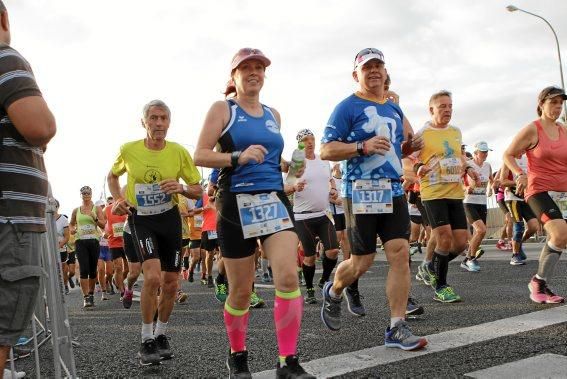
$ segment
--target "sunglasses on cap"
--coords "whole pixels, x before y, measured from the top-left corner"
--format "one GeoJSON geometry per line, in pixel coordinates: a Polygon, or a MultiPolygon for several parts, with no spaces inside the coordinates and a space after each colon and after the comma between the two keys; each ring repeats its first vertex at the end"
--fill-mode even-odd
{"type": "Polygon", "coordinates": [[[80,189],[81,196],[82,195],[91,194],[92,192],[91,188],[87,186],[85,186],[80,189]]]}
{"type": "Polygon", "coordinates": [[[355,69],[359,66],[363,64],[372,59],[378,59],[384,62],[384,55],[380,50],[373,48],[366,48],[360,51],[359,51],[355,57],[354,66],[355,69]]]}

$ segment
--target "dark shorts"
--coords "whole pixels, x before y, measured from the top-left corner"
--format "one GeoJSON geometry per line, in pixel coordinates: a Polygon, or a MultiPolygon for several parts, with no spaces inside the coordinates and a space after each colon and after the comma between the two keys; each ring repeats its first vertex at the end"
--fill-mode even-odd
{"type": "Polygon", "coordinates": [[[199,249],[201,245],[201,241],[200,239],[198,240],[190,240],[189,245],[189,249],[199,249]]]}
{"type": "Polygon", "coordinates": [[[450,225],[452,230],[467,229],[467,221],[462,200],[458,199],[437,199],[433,200],[424,200],[422,201],[430,223],[433,229],[445,225],[450,225]]]}
{"type": "Polygon", "coordinates": [[[135,209],[128,220],[131,229],[134,246],[140,262],[151,259],[159,259],[161,264],[161,270],[167,272],[179,272],[181,268],[181,257],[182,229],[181,220],[177,206],[161,214],[141,216],[137,214],[135,209]]]}
{"type": "Polygon", "coordinates": [[[76,241],[76,253],[80,268],[80,279],[93,279],[97,278],[97,263],[99,258],[100,252],[100,248],[99,241],[95,239],[88,239],[82,240],[80,239],[76,241]]]}
{"type": "MultiPolygon", "coordinates": [[[[254,254],[257,247],[257,238],[244,238],[237,205],[236,194],[225,190],[219,190],[216,195],[217,215],[217,229],[219,245],[222,252],[222,256],[228,258],[243,258],[248,257],[254,254]]],[[[294,222],[292,207],[287,197],[282,191],[278,191],[277,195],[285,206],[292,222],[294,222]]],[[[262,242],[271,236],[271,234],[258,237],[262,242]]],[[[295,232],[294,228],[282,230],[287,231],[295,232]]],[[[260,192],[253,192],[249,194],[262,193],[260,192]]]]}
{"type": "Polygon", "coordinates": [[[129,263],[138,263],[140,262],[134,246],[134,245],[131,233],[123,232],[124,249],[124,253],[129,263]]]}
{"type": "Polygon", "coordinates": [[[66,252],[59,252],[60,256],[60,259],[61,263],[67,263],[69,254],[65,251],[66,252]]]}
{"type": "Polygon", "coordinates": [[[120,247],[121,248],[110,248],[110,253],[112,257],[112,260],[114,260],[127,257],[125,255],[125,253],[124,248],[120,247]]]}
{"type": "Polygon", "coordinates": [[[310,257],[316,255],[316,237],[318,237],[322,243],[325,251],[336,249],[339,247],[335,229],[329,218],[325,215],[318,217],[295,221],[295,229],[303,248],[305,257],[310,257]]]}
{"type": "Polygon", "coordinates": [[[218,237],[213,239],[209,238],[209,231],[202,231],[200,243],[200,247],[205,250],[211,252],[215,250],[218,246],[218,237]]]}
{"type": "Polygon", "coordinates": [[[0,224],[0,297],[1,301],[0,312],[0,346],[14,346],[30,323],[35,307],[40,287],[40,277],[45,274],[41,266],[42,233],[22,232],[16,232],[12,226],[7,224],[0,224]]]}
{"type": "Polygon", "coordinates": [[[509,213],[509,210],[506,204],[505,200],[498,200],[497,203],[499,207],[504,214],[505,215],[509,213]]]}
{"type": "Polygon", "coordinates": [[[335,229],[338,233],[338,231],[342,231],[346,229],[346,224],[345,217],[344,213],[342,214],[334,214],[333,217],[335,229]]]}
{"type": "Polygon", "coordinates": [[[488,210],[486,204],[480,204],[464,203],[464,207],[466,216],[469,223],[472,224],[481,219],[486,226],[487,214],[488,210]]]}
{"type": "Polygon", "coordinates": [[[410,221],[415,224],[421,225],[423,222],[423,218],[420,214],[420,216],[414,215],[410,215],[410,221]]]}
{"type": "Polygon", "coordinates": [[[184,248],[188,247],[189,243],[190,243],[190,239],[186,238],[187,239],[182,239],[182,247],[184,248]]]}
{"type": "Polygon", "coordinates": [[[527,222],[532,219],[535,219],[536,217],[530,207],[525,201],[512,200],[506,202],[515,223],[520,222],[526,221],[527,222]]]}
{"type": "Polygon", "coordinates": [[[98,260],[99,259],[105,261],[105,262],[112,261],[113,258],[112,257],[110,250],[108,246],[100,246],[100,252],[98,260]]]}
{"type": "Polygon", "coordinates": [[[375,214],[352,214],[352,199],[343,199],[347,229],[353,255],[366,255],[376,253],[377,239],[377,235],[380,237],[382,244],[394,239],[404,239],[409,240],[410,228],[410,221],[407,203],[405,196],[393,197],[393,213],[375,214]]]}
{"type": "Polygon", "coordinates": [[[559,207],[547,192],[542,192],[531,196],[528,200],[528,204],[533,212],[540,221],[544,224],[548,221],[558,219],[563,219],[562,213],[559,207]]]}
{"type": "Polygon", "coordinates": [[[68,253],[68,257],[66,263],[70,265],[76,263],[76,255],[75,251],[73,251],[68,253]]]}
{"type": "Polygon", "coordinates": [[[427,214],[427,212],[424,206],[423,205],[421,198],[421,196],[418,196],[418,197],[415,204],[418,209],[420,212],[422,218],[422,222],[425,227],[432,225],[427,214]]]}

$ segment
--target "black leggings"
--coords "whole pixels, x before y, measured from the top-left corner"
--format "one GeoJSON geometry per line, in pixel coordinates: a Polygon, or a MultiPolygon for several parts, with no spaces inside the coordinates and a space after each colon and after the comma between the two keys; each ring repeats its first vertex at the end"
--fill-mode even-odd
{"type": "Polygon", "coordinates": [[[97,275],[97,263],[100,252],[99,240],[94,239],[87,239],[83,240],[76,240],[76,255],[79,262],[80,268],[80,279],[96,279],[97,275]]]}

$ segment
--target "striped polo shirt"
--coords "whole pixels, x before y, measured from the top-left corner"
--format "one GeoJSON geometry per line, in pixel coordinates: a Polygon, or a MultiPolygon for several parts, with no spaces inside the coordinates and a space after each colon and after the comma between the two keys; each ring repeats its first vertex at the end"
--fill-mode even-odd
{"type": "Polygon", "coordinates": [[[45,222],[45,206],[47,197],[48,183],[43,157],[43,152],[41,148],[29,145],[17,130],[8,116],[7,110],[10,105],[21,98],[32,96],[42,96],[29,64],[17,51],[5,44],[0,44],[0,224],[12,224],[20,232],[42,232],[46,231],[45,222]]]}

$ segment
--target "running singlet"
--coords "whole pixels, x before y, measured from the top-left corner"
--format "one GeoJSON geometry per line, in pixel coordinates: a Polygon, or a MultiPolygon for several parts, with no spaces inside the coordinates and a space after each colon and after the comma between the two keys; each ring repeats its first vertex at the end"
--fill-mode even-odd
{"type": "MultiPolygon", "coordinates": [[[[64,215],[59,215],[59,217],[56,221],[56,226],[58,239],[58,243],[62,242],[65,239],[64,234],[65,228],[68,228],[68,220],[66,216],[64,215]]],[[[61,249],[58,245],[59,252],[66,252],[67,248],[65,244],[61,249]]]]}
{"type": "MultiPolygon", "coordinates": [[[[516,186],[512,187],[505,187],[504,200],[507,201],[524,201],[524,198],[516,193],[516,186]]],[[[521,155],[523,156],[519,159],[516,158],[516,162],[523,172],[528,173],[527,160],[526,155],[521,155]]],[[[514,181],[512,172],[509,172],[508,179],[514,181]]]]}
{"type": "MultiPolygon", "coordinates": [[[[203,217],[202,213],[198,213],[200,214],[195,214],[191,217],[187,217],[190,233],[189,239],[193,240],[201,240],[201,229],[203,221],[203,217]]],[[[195,201],[191,199],[188,199],[188,209],[191,210],[201,207],[202,203],[201,199],[198,200],[198,202],[201,202],[201,205],[197,205],[195,201]]]]}
{"type": "Polygon", "coordinates": [[[419,160],[430,168],[430,172],[420,179],[420,187],[422,200],[446,199],[464,199],[464,193],[462,182],[463,167],[461,150],[462,138],[460,129],[450,125],[444,128],[434,128],[428,121],[423,128],[417,134],[422,135],[424,146],[417,154],[419,160]]]}
{"type": "Polygon", "coordinates": [[[476,164],[474,160],[468,161],[469,165],[473,167],[479,175],[481,183],[481,185],[473,187],[472,193],[465,194],[464,203],[475,204],[479,204],[486,205],[487,201],[486,191],[490,178],[492,171],[491,167],[489,163],[485,161],[481,167],[476,164]]]}
{"type": "Polygon", "coordinates": [[[229,188],[230,192],[241,193],[266,190],[273,191],[283,191],[283,185],[280,166],[280,159],[284,145],[284,140],[280,133],[280,128],[273,113],[268,106],[262,105],[264,113],[261,117],[255,117],[248,114],[233,100],[228,100],[231,118],[228,124],[222,133],[219,142],[222,152],[243,151],[251,145],[261,145],[266,148],[268,152],[261,164],[251,162],[244,165],[240,165],[235,168],[230,167],[221,169],[218,180],[219,188],[229,188]]]}
{"type": "Polygon", "coordinates": [[[367,140],[382,133],[387,134],[391,142],[391,150],[384,155],[359,156],[351,158],[343,165],[343,185],[341,191],[341,197],[352,197],[353,181],[361,179],[391,179],[391,192],[394,197],[403,195],[403,190],[399,180],[402,174],[401,155],[401,143],[403,139],[403,113],[397,104],[387,101],[380,103],[362,98],[354,93],[336,106],[325,128],[322,143],[328,143],[336,141],[346,143],[351,143],[367,140]]]}
{"type": "Polygon", "coordinates": [[[105,231],[108,236],[108,246],[111,248],[122,248],[124,245],[123,238],[124,226],[128,216],[126,215],[121,216],[112,214],[112,206],[108,206],[104,209],[107,221],[105,227],[105,231]]]}
{"type": "MultiPolygon", "coordinates": [[[[77,227],[76,238],[77,240],[94,239],[99,239],[100,235],[98,229],[94,220],[91,215],[86,215],[81,213],[81,207],[77,207],[76,220],[77,227]]],[[[96,207],[94,204],[92,208],[92,213],[96,215],[96,207]]]]}
{"type": "Polygon", "coordinates": [[[216,208],[205,208],[209,203],[209,198],[208,193],[204,192],[202,197],[204,210],[202,213],[203,218],[202,231],[211,232],[215,232],[213,237],[210,236],[211,233],[209,233],[209,238],[212,239],[216,238],[216,226],[217,222],[216,215],[216,208]]]}
{"type": "Polygon", "coordinates": [[[559,136],[558,140],[551,140],[544,131],[539,120],[534,122],[537,129],[538,139],[538,143],[533,149],[527,150],[526,154],[528,161],[528,183],[525,195],[526,201],[533,195],[542,192],[552,191],[561,192],[567,192],[567,134],[565,129],[562,125],[558,124],[559,136]]]}
{"type": "Polygon", "coordinates": [[[317,156],[313,159],[306,159],[305,171],[300,180],[304,180],[306,184],[303,190],[294,193],[294,204],[293,209],[296,220],[301,220],[323,216],[326,214],[329,202],[328,196],[330,188],[331,170],[328,161],[322,160],[317,156]]]}
{"type": "Polygon", "coordinates": [[[182,239],[189,239],[190,237],[190,232],[189,228],[188,219],[189,217],[181,215],[181,213],[188,213],[188,205],[187,201],[188,199],[182,196],[179,199],[179,203],[178,205],[181,219],[182,227],[182,239]]]}
{"type": "Polygon", "coordinates": [[[112,172],[116,177],[128,172],[126,195],[126,199],[137,208],[139,215],[148,215],[164,213],[178,203],[177,194],[169,195],[160,190],[158,183],[166,179],[172,179],[177,180],[181,178],[189,185],[196,184],[201,180],[200,175],[191,157],[185,148],[174,142],[167,141],[164,150],[151,150],[144,146],[144,139],[123,144],[112,168],[112,172]]]}

